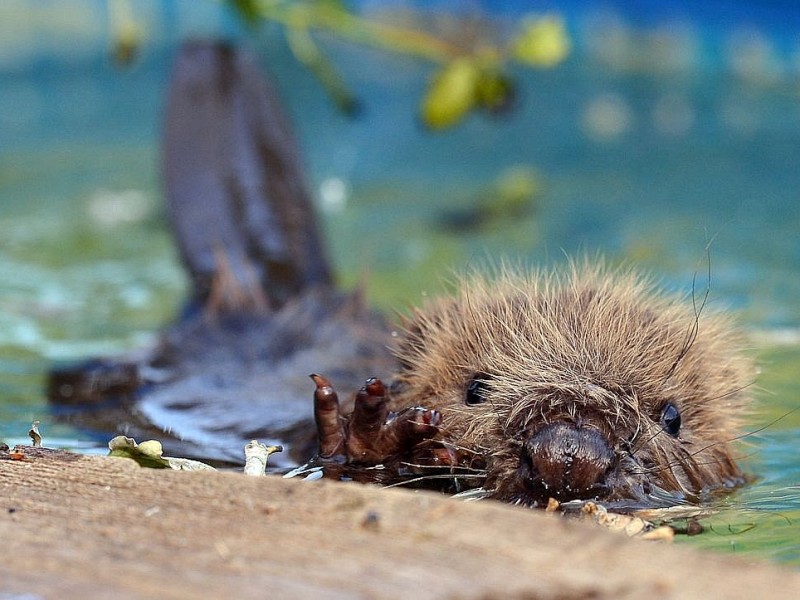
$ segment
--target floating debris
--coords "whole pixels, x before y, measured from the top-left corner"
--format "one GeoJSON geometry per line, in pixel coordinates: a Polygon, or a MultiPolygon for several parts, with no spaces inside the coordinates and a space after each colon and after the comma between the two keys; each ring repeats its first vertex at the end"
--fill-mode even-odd
{"type": "Polygon", "coordinates": [[[38,429],[40,422],[41,421],[35,420],[32,424],[31,428],[28,433],[28,434],[32,440],[32,445],[35,447],[42,447],[42,438],[38,429]]]}
{"type": "Polygon", "coordinates": [[[581,516],[590,519],[599,525],[613,531],[623,533],[629,537],[639,537],[650,540],[672,541],[675,533],[671,527],[664,525],[658,526],[637,516],[611,512],[604,506],[591,502],[586,502],[581,511],[581,516]]]}
{"type": "Polygon", "coordinates": [[[163,450],[161,442],[154,440],[148,440],[139,444],[132,438],[124,436],[117,436],[109,442],[109,456],[128,458],[136,461],[140,466],[150,468],[169,468],[175,470],[185,470],[189,471],[200,470],[217,470],[210,466],[197,460],[162,456],[163,450]]]}
{"type": "Polygon", "coordinates": [[[452,233],[461,234],[472,231],[503,230],[529,216],[535,210],[537,201],[544,194],[545,184],[543,178],[534,168],[526,165],[514,165],[503,170],[492,183],[475,198],[464,202],[460,207],[446,209],[439,214],[437,220],[439,229],[452,233]]]}
{"type": "Polygon", "coordinates": [[[244,474],[250,476],[265,476],[267,464],[270,455],[283,451],[283,446],[268,446],[255,440],[251,440],[244,448],[245,459],[244,474]]]}

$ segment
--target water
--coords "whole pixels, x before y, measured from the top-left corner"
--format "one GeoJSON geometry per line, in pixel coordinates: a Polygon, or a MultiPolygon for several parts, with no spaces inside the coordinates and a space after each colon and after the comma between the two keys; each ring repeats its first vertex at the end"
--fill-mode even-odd
{"type": "MultiPolygon", "coordinates": [[[[761,365],[760,389],[750,428],[758,431],[741,450],[748,471],[759,476],[754,484],[730,498],[710,523],[712,531],[691,541],[724,552],[749,553],[800,566],[800,469],[792,449],[800,443],[799,379],[800,351],[800,175],[796,154],[800,141],[798,82],[782,37],[762,34],[760,50],[737,41],[737,26],[701,32],[698,26],[671,29],[694,52],[691,56],[637,53],[597,45],[585,14],[571,13],[580,51],[566,64],[551,72],[514,71],[520,79],[520,107],[502,121],[473,116],[459,129],[432,136],[420,132],[414,109],[431,69],[414,61],[334,43],[327,45],[366,107],[361,119],[350,121],[335,112],[311,77],[298,69],[278,35],[266,36],[260,43],[298,129],[323,212],[329,242],[343,285],[352,285],[366,270],[370,299],[387,310],[399,310],[445,288],[449,270],[502,255],[539,265],[560,260],[564,252],[601,251],[613,260],[629,260],[661,276],[667,286],[689,292],[695,272],[703,290],[710,245],[712,304],[735,308],[752,339],[752,351],[761,365]],[[453,215],[473,214],[472,208],[486,203],[509,168],[521,170],[539,189],[527,213],[487,221],[482,227],[453,230],[453,215]]],[[[179,310],[187,286],[165,223],[158,179],[160,108],[174,41],[158,27],[137,66],[130,72],[115,72],[104,58],[101,20],[95,41],[73,54],[66,33],[53,49],[10,60],[7,46],[0,48],[0,440],[24,443],[31,420],[40,418],[46,443],[90,451],[103,447],[86,432],[51,422],[43,399],[43,375],[53,360],[110,354],[145,345],[179,310]]],[[[635,39],[647,44],[653,23],[645,23],[635,39]]],[[[178,2],[165,18],[180,20],[186,5],[178,2]]]]}

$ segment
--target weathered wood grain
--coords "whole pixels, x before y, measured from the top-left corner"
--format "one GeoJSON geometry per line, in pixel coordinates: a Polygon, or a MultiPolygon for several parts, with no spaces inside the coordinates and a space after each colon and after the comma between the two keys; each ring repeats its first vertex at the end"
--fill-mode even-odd
{"type": "Polygon", "coordinates": [[[431,494],[345,483],[295,481],[272,477],[256,478],[230,473],[142,469],[129,459],[41,453],[21,460],[0,460],[0,537],[4,551],[0,566],[0,598],[88,599],[93,598],[468,598],[778,598],[800,588],[800,574],[769,565],[701,553],[692,549],[630,539],[584,524],[492,502],[467,503],[431,494]]]}

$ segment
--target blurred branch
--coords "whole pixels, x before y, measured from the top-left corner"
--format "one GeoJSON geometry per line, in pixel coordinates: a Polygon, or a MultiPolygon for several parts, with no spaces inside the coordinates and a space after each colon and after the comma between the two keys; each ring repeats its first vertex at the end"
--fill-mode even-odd
{"type": "MultiPolygon", "coordinates": [[[[522,15],[510,36],[501,37],[489,18],[483,20],[443,13],[403,13],[408,19],[391,21],[362,16],[348,9],[341,0],[220,0],[232,9],[252,28],[268,21],[284,27],[288,45],[297,60],[314,74],[337,107],[346,114],[355,114],[359,107],[358,101],[333,63],[314,40],[313,33],[323,32],[348,41],[415,58],[438,65],[419,107],[422,124],[431,129],[444,129],[459,123],[467,115],[477,110],[495,113],[505,112],[515,98],[515,81],[509,74],[509,64],[514,62],[530,68],[552,68],[565,60],[570,51],[571,44],[563,19],[556,15],[522,15]],[[434,30],[433,22],[446,22],[450,28],[446,34],[434,30]]],[[[110,24],[114,41],[112,50],[116,63],[125,66],[132,62],[141,39],[141,30],[135,21],[130,0],[107,0],[110,24]]]]}
{"type": "MultiPolygon", "coordinates": [[[[296,58],[315,74],[335,103],[346,113],[353,114],[357,108],[357,101],[334,66],[314,42],[311,31],[322,31],[352,42],[422,59],[440,65],[429,85],[419,109],[422,123],[432,129],[445,129],[458,123],[470,112],[479,109],[494,113],[505,111],[512,104],[515,94],[515,83],[507,73],[507,63],[514,61],[532,68],[551,68],[561,63],[568,56],[571,44],[563,19],[555,15],[525,15],[510,40],[504,42],[477,35],[471,44],[456,43],[426,29],[419,18],[407,26],[363,17],[348,10],[341,1],[334,0],[226,0],[249,24],[254,25],[265,20],[285,26],[288,43],[296,58]]],[[[453,15],[451,22],[459,20],[453,15]]]]}
{"type": "Polygon", "coordinates": [[[459,49],[446,41],[426,32],[367,19],[350,12],[339,2],[326,0],[227,0],[249,23],[254,24],[260,20],[274,22],[285,26],[290,29],[318,30],[328,32],[350,41],[420,58],[434,62],[445,62],[459,54],[459,49]]]}
{"type": "Polygon", "coordinates": [[[312,72],[322,84],[337,107],[344,113],[351,116],[357,113],[359,106],[357,100],[333,65],[319,49],[313,40],[308,29],[304,27],[295,27],[287,30],[287,41],[294,56],[312,72]]]}

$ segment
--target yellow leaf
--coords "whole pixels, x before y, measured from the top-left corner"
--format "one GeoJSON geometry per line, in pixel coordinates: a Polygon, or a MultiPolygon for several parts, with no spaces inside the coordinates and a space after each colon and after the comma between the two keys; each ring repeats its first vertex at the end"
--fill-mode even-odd
{"type": "Polygon", "coordinates": [[[477,88],[480,72],[475,62],[467,58],[458,58],[449,63],[437,74],[429,88],[421,108],[422,118],[425,125],[433,129],[442,129],[453,125],[462,119],[475,105],[477,88]]]}
{"type": "Polygon", "coordinates": [[[528,18],[523,22],[521,31],[512,44],[513,57],[520,61],[536,67],[552,67],[563,61],[570,52],[571,44],[564,20],[556,15],[548,15],[540,17],[528,18]]]}

